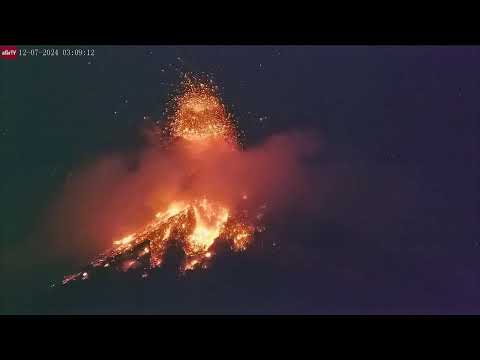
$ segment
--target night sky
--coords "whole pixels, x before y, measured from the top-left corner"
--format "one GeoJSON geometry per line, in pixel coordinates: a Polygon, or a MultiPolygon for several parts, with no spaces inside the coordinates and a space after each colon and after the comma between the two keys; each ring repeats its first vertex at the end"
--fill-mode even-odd
{"type": "Polygon", "coordinates": [[[0,62],[0,286],[0,314],[112,313],[177,314],[457,314],[480,312],[480,240],[478,228],[478,122],[480,118],[480,47],[282,46],[143,46],[83,47],[95,49],[95,57],[29,57],[0,62]],[[248,252],[221,256],[211,269],[179,279],[171,268],[159,269],[148,281],[139,280],[127,273],[85,282],[69,289],[51,289],[48,285],[90,259],[65,255],[60,246],[52,246],[44,229],[50,206],[71,174],[106,153],[134,153],[143,147],[142,129],[163,118],[166,104],[179,82],[181,71],[209,75],[219,87],[222,98],[245,133],[244,146],[254,146],[273,134],[298,130],[320,134],[322,141],[321,151],[311,164],[322,176],[315,197],[320,210],[301,215],[293,209],[281,220],[274,221],[248,252]],[[274,248],[264,246],[274,237],[279,245],[274,248]]]}

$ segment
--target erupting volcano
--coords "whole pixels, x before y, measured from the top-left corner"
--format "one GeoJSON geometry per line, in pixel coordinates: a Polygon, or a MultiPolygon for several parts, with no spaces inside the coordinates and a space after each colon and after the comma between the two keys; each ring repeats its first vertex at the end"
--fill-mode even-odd
{"type": "MultiPolygon", "coordinates": [[[[126,235],[113,243],[113,248],[103,253],[91,262],[86,268],[79,272],[64,277],[62,285],[78,279],[85,280],[101,269],[114,268],[123,271],[131,269],[143,269],[142,277],[147,277],[151,270],[161,267],[168,248],[173,242],[180,246],[184,254],[184,262],[178,266],[182,272],[200,267],[206,268],[209,262],[215,254],[214,244],[218,242],[226,242],[233,251],[243,251],[251,243],[254,233],[263,229],[259,222],[265,208],[264,204],[255,210],[255,214],[248,213],[249,209],[224,203],[206,193],[201,194],[191,191],[159,208],[154,218],[137,231],[126,235]]],[[[176,144],[181,143],[189,157],[196,160],[188,164],[200,162],[213,151],[240,152],[238,132],[233,118],[227,111],[211,83],[188,79],[184,83],[183,92],[174,99],[174,110],[162,132],[162,138],[176,144]]],[[[241,191],[238,195],[240,204],[248,199],[248,194],[241,191]]],[[[196,177],[196,169],[188,168],[190,175],[196,177]]]]}

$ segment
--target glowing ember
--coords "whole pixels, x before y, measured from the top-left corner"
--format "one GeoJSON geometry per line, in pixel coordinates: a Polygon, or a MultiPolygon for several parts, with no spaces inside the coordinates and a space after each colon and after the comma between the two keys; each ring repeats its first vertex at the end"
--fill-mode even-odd
{"type": "MultiPolygon", "coordinates": [[[[256,227],[243,220],[239,221],[238,209],[231,209],[220,203],[205,196],[198,198],[184,199],[172,202],[162,210],[157,212],[153,220],[138,231],[113,242],[114,248],[100,256],[90,263],[90,267],[108,266],[118,263],[123,271],[138,268],[145,257],[149,263],[143,263],[145,270],[161,267],[168,248],[173,242],[179,244],[185,256],[184,262],[180,266],[180,271],[193,270],[199,266],[206,267],[208,262],[213,256],[212,246],[219,238],[229,242],[233,251],[244,251],[252,240],[256,227]]],[[[210,140],[221,141],[226,144],[238,144],[238,139],[233,120],[226,110],[213,88],[205,84],[189,80],[185,84],[185,92],[176,99],[175,111],[167,126],[169,136],[185,140],[195,146],[210,143],[210,140]]],[[[65,284],[80,277],[86,280],[89,276],[88,271],[66,276],[61,284],[65,284]]],[[[247,193],[241,193],[241,199],[247,200],[247,193]]],[[[149,276],[144,270],[142,277],[149,276]]]]}

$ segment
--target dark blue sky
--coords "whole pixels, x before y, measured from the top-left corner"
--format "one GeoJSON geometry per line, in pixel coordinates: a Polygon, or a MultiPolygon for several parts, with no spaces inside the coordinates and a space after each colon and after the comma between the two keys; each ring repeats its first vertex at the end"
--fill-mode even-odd
{"type": "MultiPolygon", "coordinates": [[[[219,86],[222,97],[245,131],[247,146],[260,142],[273,133],[295,129],[320,132],[328,145],[317,163],[323,164],[327,181],[334,182],[339,195],[328,199],[331,212],[276,225],[279,236],[285,237],[285,254],[253,256],[236,270],[229,264],[222,270],[212,269],[210,277],[189,285],[189,291],[200,283],[219,287],[218,301],[211,311],[305,313],[424,312],[478,312],[480,296],[478,212],[478,122],[480,118],[480,47],[357,47],[339,46],[293,47],[246,46],[142,47],[96,47],[93,58],[25,58],[1,63],[0,157],[2,165],[0,185],[0,238],[2,267],[8,270],[2,274],[2,312],[28,312],[33,306],[27,295],[65,267],[60,260],[50,264],[37,253],[43,251],[37,230],[43,214],[70,172],[110,151],[127,151],[141,147],[140,129],[147,123],[161,118],[167,101],[178,84],[179,71],[209,74],[219,86]],[[282,266],[289,251],[298,252],[298,263],[282,266]],[[235,280],[245,292],[220,285],[235,280]]],[[[207,305],[203,308],[186,303],[174,309],[154,303],[152,311],[209,311],[207,305]]],[[[194,295],[206,301],[208,291],[200,287],[194,295]]],[[[124,309],[139,309],[133,299],[124,309]]],[[[176,288],[171,294],[186,295],[176,288]]],[[[318,201],[327,201],[322,194],[318,201]]]]}

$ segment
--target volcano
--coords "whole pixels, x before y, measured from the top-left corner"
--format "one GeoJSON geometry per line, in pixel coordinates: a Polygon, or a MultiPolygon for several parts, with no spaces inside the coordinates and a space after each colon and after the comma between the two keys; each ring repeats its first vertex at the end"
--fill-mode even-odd
{"type": "MultiPolygon", "coordinates": [[[[123,272],[131,270],[141,270],[141,276],[146,279],[151,271],[161,267],[167,250],[172,244],[176,244],[183,254],[178,269],[183,273],[200,267],[207,268],[209,263],[215,255],[214,245],[218,242],[224,242],[234,252],[246,250],[256,232],[264,231],[259,221],[263,216],[266,205],[262,205],[252,214],[247,208],[222,202],[213,190],[206,194],[193,191],[191,184],[203,169],[189,169],[203,162],[218,151],[233,153],[241,151],[237,128],[232,116],[228,113],[220,98],[211,84],[186,77],[182,93],[174,98],[174,110],[162,131],[160,141],[169,140],[172,146],[180,146],[190,160],[185,165],[188,169],[189,175],[183,187],[183,192],[156,213],[153,219],[138,230],[114,241],[111,249],[105,251],[90,262],[84,269],[64,277],[60,284],[65,285],[77,280],[88,280],[99,271],[107,271],[113,269],[123,272]]],[[[247,202],[248,194],[242,191],[238,196],[242,202],[247,202]]]]}

